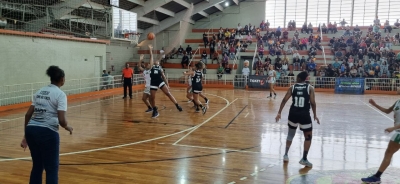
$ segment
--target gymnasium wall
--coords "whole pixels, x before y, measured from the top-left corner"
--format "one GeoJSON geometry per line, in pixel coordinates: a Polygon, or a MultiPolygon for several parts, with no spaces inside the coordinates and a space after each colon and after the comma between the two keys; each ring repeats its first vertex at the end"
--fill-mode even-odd
{"type": "Polygon", "coordinates": [[[69,41],[54,39],[40,38],[24,36],[6,35],[0,35],[0,48],[1,52],[0,61],[1,65],[0,70],[0,85],[21,84],[35,82],[40,82],[49,80],[45,73],[49,65],[57,65],[65,71],[67,79],[75,79],[96,77],[101,75],[101,69],[105,69],[106,65],[106,45],[104,44],[69,41]],[[95,64],[95,56],[101,57],[101,61],[99,63],[95,64]]]}
{"type": "Polygon", "coordinates": [[[111,72],[114,75],[120,75],[123,67],[124,67],[126,62],[136,61],[137,62],[139,57],[137,56],[137,52],[138,48],[134,47],[131,46],[129,42],[117,41],[112,41],[111,44],[106,46],[106,59],[106,70],[111,72]],[[114,70],[112,72],[112,67],[110,66],[114,66],[114,70]]]}
{"type": "Polygon", "coordinates": [[[221,28],[219,27],[228,28],[236,28],[239,22],[243,28],[245,25],[250,23],[257,26],[261,23],[261,21],[265,19],[265,12],[266,0],[253,0],[255,1],[247,0],[249,1],[240,2],[239,6],[230,6],[224,9],[223,12],[218,12],[213,14],[206,18],[197,21],[193,28],[199,29],[210,28],[221,28]]]}

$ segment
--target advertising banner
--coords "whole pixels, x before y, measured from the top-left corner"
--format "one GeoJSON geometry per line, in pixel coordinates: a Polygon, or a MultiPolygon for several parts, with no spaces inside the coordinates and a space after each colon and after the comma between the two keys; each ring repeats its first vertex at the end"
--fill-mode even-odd
{"type": "Polygon", "coordinates": [[[336,94],[364,94],[364,85],[365,79],[361,78],[336,78],[335,91],[336,94]]]}
{"type": "Polygon", "coordinates": [[[251,88],[256,88],[269,89],[269,85],[267,81],[268,80],[268,76],[261,76],[255,75],[251,75],[249,76],[248,87],[251,88]]]}

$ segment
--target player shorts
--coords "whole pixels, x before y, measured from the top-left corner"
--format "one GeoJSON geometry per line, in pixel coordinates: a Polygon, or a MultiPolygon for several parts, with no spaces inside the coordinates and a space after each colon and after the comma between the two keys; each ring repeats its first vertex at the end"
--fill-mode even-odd
{"type": "Polygon", "coordinates": [[[272,79],[268,80],[268,83],[273,84],[276,82],[275,79],[272,79]]]}
{"type": "Polygon", "coordinates": [[[151,90],[156,90],[163,87],[165,84],[165,82],[162,82],[160,83],[155,84],[153,82],[150,87],[151,90]]]}
{"type": "Polygon", "coordinates": [[[202,92],[202,86],[192,86],[192,90],[194,94],[198,94],[202,92]]]}
{"type": "Polygon", "coordinates": [[[400,144],[400,130],[396,130],[395,132],[394,130],[394,133],[391,138],[390,140],[395,142],[399,144],[400,144]]]}
{"type": "Polygon", "coordinates": [[[145,94],[149,94],[150,96],[150,86],[146,86],[144,90],[144,92],[145,94]]]}
{"type": "Polygon", "coordinates": [[[297,129],[298,126],[300,126],[300,130],[306,132],[312,131],[312,120],[309,112],[300,112],[302,111],[296,112],[292,111],[290,112],[289,113],[288,120],[288,124],[289,128],[293,129],[297,129]]]}

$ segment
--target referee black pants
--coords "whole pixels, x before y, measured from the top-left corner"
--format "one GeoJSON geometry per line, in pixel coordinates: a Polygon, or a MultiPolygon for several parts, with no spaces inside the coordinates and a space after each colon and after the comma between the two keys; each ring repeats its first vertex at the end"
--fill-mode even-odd
{"type": "Polygon", "coordinates": [[[132,78],[124,78],[124,97],[127,97],[127,88],[129,88],[129,96],[132,97],[132,78]]]}

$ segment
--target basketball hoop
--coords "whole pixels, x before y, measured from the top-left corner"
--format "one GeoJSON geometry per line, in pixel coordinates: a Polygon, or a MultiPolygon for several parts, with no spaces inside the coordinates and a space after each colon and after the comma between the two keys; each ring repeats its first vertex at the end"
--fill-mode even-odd
{"type": "Polygon", "coordinates": [[[139,40],[140,34],[141,33],[124,33],[124,39],[128,40],[132,43],[130,44],[137,44],[139,40]]]}

